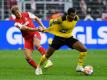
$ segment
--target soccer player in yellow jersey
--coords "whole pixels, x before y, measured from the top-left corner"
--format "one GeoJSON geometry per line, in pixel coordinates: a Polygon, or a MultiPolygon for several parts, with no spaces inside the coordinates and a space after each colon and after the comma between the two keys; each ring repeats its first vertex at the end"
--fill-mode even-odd
{"type": "Polygon", "coordinates": [[[76,13],[75,9],[71,8],[69,8],[67,12],[67,15],[63,16],[60,17],[55,20],[52,20],[51,18],[50,23],[50,27],[44,30],[44,32],[48,32],[55,35],[53,40],[52,43],[48,49],[46,54],[42,56],[39,64],[36,70],[36,75],[38,75],[42,74],[42,69],[40,67],[43,63],[45,61],[57,50],[64,45],[66,45],[71,48],[74,49],[75,49],[80,52],[78,63],[76,69],[76,71],[80,71],[81,73],[83,71],[83,67],[84,57],[86,56],[87,52],[87,50],[83,44],[78,40],[73,37],[72,32],[75,27],[76,24],[79,19],[79,18],[76,14],[76,13]]]}

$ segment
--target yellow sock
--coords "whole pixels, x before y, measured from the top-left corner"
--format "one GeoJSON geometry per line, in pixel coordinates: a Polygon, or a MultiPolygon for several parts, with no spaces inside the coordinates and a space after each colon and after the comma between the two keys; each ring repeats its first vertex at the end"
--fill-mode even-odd
{"type": "Polygon", "coordinates": [[[47,59],[45,55],[43,55],[40,60],[39,66],[40,65],[42,65],[47,59]]]}
{"type": "Polygon", "coordinates": [[[87,52],[80,52],[79,58],[78,65],[83,66],[84,64],[84,59],[87,54],[87,52]]]}

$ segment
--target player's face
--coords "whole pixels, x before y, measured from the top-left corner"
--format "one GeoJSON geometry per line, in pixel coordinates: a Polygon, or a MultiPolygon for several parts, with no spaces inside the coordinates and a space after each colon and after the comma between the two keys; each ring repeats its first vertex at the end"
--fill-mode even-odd
{"type": "Polygon", "coordinates": [[[17,9],[14,13],[14,14],[16,17],[17,18],[21,18],[21,12],[18,10],[17,9]]]}
{"type": "Polygon", "coordinates": [[[72,20],[75,19],[76,13],[72,13],[72,11],[70,15],[68,15],[68,19],[72,20]]]}

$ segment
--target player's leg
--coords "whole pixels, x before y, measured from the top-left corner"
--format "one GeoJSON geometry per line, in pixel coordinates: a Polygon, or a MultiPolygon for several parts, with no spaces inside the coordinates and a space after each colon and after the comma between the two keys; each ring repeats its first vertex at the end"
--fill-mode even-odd
{"type": "Polygon", "coordinates": [[[28,39],[24,39],[24,49],[25,47],[24,52],[25,58],[30,65],[36,69],[37,68],[37,64],[36,63],[32,58],[32,53],[34,48],[32,40],[34,39],[32,37],[28,39]]]}
{"type": "Polygon", "coordinates": [[[61,37],[55,36],[52,42],[52,44],[50,44],[50,46],[47,51],[45,55],[43,56],[42,57],[40,61],[40,65],[42,65],[42,64],[45,60],[49,59],[50,56],[57,50],[62,46],[64,45],[64,41],[61,37]]]}
{"type": "Polygon", "coordinates": [[[38,65],[37,69],[36,70],[36,75],[40,75],[41,68],[40,68],[43,63],[48,59],[49,59],[50,55],[51,57],[53,53],[57,50],[63,45],[65,45],[62,43],[65,43],[61,41],[60,38],[55,36],[52,42],[52,43],[48,49],[46,53],[46,54],[41,57],[40,62],[38,65]]]}
{"type": "Polygon", "coordinates": [[[87,49],[85,47],[81,42],[76,39],[72,37],[71,37],[67,39],[66,44],[71,48],[78,50],[80,53],[78,63],[78,65],[76,69],[78,71],[82,71],[83,69],[84,59],[87,53],[87,49]]]}
{"type": "Polygon", "coordinates": [[[41,57],[40,62],[37,67],[36,71],[35,72],[36,75],[41,75],[42,73],[41,65],[47,60],[48,60],[50,56],[54,53],[55,49],[51,47],[49,47],[46,54],[41,57]]]}
{"type": "Polygon", "coordinates": [[[32,50],[28,49],[24,49],[24,53],[26,61],[34,68],[36,69],[37,67],[37,65],[35,61],[33,60],[31,54],[32,56],[32,50]]]}
{"type": "Polygon", "coordinates": [[[79,41],[78,41],[73,44],[73,48],[79,51],[80,53],[78,61],[78,65],[77,66],[76,71],[83,71],[84,59],[87,54],[87,50],[83,44],[79,41]]]}
{"type": "Polygon", "coordinates": [[[36,32],[33,39],[33,43],[34,45],[38,50],[41,54],[42,55],[43,55],[47,52],[46,51],[40,44],[41,37],[39,33],[37,32],[36,32]]]}
{"type": "Polygon", "coordinates": [[[49,58],[55,51],[55,49],[51,47],[49,47],[46,53],[46,54],[41,57],[39,65],[41,66],[45,61],[49,59],[49,58]]]}
{"type": "MultiPolygon", "coordinates": [[[[38,50],[42,55],[45,55],[46,54],[46,50],[40,45],[40,36],[37,32],[35,37],[34,35],[33,43],[38,50]]],[[[48,59],[45,66],[43,67],[47,68],[53,65],[52,61],[48,59]]]]}

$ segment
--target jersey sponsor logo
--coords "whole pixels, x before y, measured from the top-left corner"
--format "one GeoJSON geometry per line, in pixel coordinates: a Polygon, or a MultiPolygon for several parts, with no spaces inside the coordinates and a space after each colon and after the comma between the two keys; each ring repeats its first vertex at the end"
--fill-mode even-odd
{"type": "Polygon", "coordinates": [[[59,30],[59,32],[65,33],[69,30],[67,29],[63,29],[59,30]]]}

